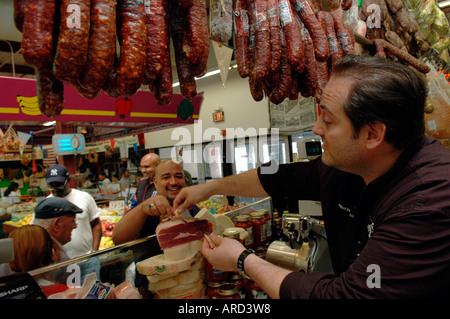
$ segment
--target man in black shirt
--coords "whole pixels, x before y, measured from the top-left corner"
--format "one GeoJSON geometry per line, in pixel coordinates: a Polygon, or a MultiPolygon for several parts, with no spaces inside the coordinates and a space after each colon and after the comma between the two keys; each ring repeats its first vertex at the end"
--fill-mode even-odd
{"type": "Polygon", "coordinates": [[[271,264],[249,252],[237,241],[211,236],[217,248],[213,249],[204,241],[202,253],[217,269],[246,273],[273,298],[450,298],[450,272],[450,152],[436,140],[424,136],[424,110],[426,95],[426,86],[421,76],[411,69],[386,59],[367,56],[346,56],[334,69],[321,98],[321,113],[312,131],[322,137],[324,155],[314,161],[281,165],[275,174],[266,174],[259,168],[212,182],[183,189],[174,201],[173,210],[181,210],[214,194],[255,197],[284,195],[290,198],[321,201],[334,274],[292,272],[271,264]]]}

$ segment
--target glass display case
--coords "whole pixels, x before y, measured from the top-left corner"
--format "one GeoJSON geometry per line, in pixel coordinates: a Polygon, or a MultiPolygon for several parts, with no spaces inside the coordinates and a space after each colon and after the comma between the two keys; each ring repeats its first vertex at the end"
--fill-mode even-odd
{"type": "MultiPolygon", "coordinates": [[[[51,284],[60,284],[70,286],[78,286],[82,285],[84,276],[95,270],[97,273],[97,279],[102,282],[116,285],[117,286],[127,280],[134,284],[135,272],[135,263],[142,260],[158,254],[162,253],[155,235],[132,241],[63,262],[37,269],[29,272],[29,273],[41,287],[51,284]]],[[[257,198],[253,199],[253,203],[248,203],[247,205],[235,210],[224,213],[234,222],[236,216],[242,213],[249,213],[255,210],[266,209],[272,214],[272,206],[271,197],[261,199],[257,198]]]]}

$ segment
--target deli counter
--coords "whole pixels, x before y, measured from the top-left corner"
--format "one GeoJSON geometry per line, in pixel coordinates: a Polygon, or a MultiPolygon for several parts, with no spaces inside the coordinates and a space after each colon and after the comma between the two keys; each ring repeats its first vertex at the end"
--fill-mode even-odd
{"type": "MultiPolygon", "coordinates": [[[[90,254],[59,263],[40,268],[29,272],[28,273],[46,294],[51,297],[51,292],[47,289],[56,289],[53,293],[58,292],[57,286],[81,287],[87,277],[95,271],[97,281],[113,286],[118,286],[126,282],[128,282],[134,285],[136,277],[140,275],[136,273],[136,263],[143,260],[162,253],[155,234],[144,238],[138,239],[122,244],[94,252],[90,254]]],[[[310,258],[304,254],[311,255],[313,251],[318,252],[318,244],[311,248],[311,244],[300,244],[300,250],[287,241],[286,246],[280,249],[280,245],[285,246],[282,241],[278,240],[265,244],[264,253],[269,254],[271,245],[275,243],[277,251],[270,252],[277,259],[281,254],[284,261],[297,258],[296,255],[310,258]],[[306,252],[302,247],[308,247],[306,252]],[[298,249],[299,253],[295,253],[298,249]]],[[[228,216],[235,224],[237,216],[260,210],[268,210],[270,215],[273,216],[271,197],[261,199],[254,199],[254,202],[222,214],[228,216]]],[[[143,298],[154,298],[150,292],[139,289],[139,292],[143,298]]],[[[322,258],[326,263],[320,262],[315,264],[325,264],[327,269],[329,262],[329,258],[327,255],[326,258],[322,258]]],[[[304,267],[304,263],[302,263],[304,269],[292,269],[300,271],[309,271],[308,266],[304,267]]],[[[306,237],[299,239],[303,242],[308,242],[306,237]]],[[[290,227],[290,232],[294,231],[290,223],[287,227],[290,227]]],[[[308,262],[310,266],[315,263],[308,262]]],[[[323,238],[326,238],[322,231],[323,238]]],[[[298,233],[295,238],[299,238],[298,233]]],[[[319,270],[324,271],[323,267],[319,270]]],[[[280,266],[286,266],[281,263],[280,266]]]]}

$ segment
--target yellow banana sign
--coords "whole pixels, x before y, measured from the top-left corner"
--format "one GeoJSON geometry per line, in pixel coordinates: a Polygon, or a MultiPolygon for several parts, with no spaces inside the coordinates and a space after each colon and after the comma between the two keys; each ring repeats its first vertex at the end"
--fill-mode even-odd
{"type": "Polygon", "coordinates": [[[18,95],[17,96],[17,101],[23,113],[27,115],[40,115],[42,114],[39,108],[39,105],[37,96],[29,97],[18,95]]]}

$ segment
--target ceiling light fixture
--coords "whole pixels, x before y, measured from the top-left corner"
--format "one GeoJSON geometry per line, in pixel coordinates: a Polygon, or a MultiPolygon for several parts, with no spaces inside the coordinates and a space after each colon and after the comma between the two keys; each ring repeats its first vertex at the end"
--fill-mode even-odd
{"type": "Polygon", "coordinates": [[[45,127],[50,126],[51,126],[57,123],[55,122],[57,121],[51,121],[43,123],[43,126],[47,126],[45,127]]]}
{"type": "MultiPolygon", "coordinates": [[[[218,69],[206,73],[204,76],[200,77],[195,77],[196,80],[203,79],[220,73],[220,70],[218,69]]],[[[235,64],[231,66],[228,68],[231,69],[237,68],[237,64],[235,64]]],[[[180,83],[178,82],[176,82],[171,86],[176,87],[180,85],[180,83]]]]}

